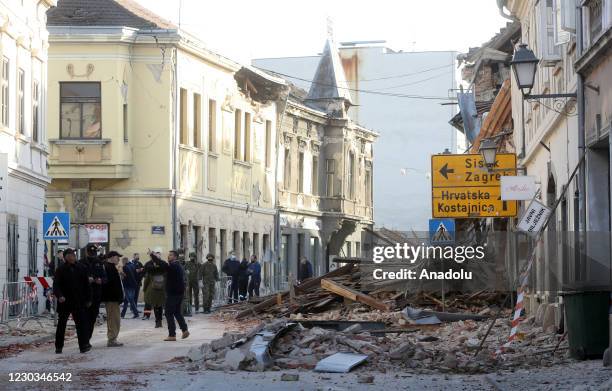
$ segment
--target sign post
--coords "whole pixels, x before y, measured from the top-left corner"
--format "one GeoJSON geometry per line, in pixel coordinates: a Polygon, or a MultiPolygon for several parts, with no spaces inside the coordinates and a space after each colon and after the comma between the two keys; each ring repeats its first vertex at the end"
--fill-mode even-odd
{"type": "Polygon", "coordinates": [[[514,217],[517,213],[517,205],[516,201],[502,199],[500,184],[502,176],[516,176],[516,155],[504,153],[496,155],[496,161],[493,167],[487,167],[480,154],[432,155],[431,163],[432,167],[432,217],[437,218],[473,218],[496,217],[514,217]]]}

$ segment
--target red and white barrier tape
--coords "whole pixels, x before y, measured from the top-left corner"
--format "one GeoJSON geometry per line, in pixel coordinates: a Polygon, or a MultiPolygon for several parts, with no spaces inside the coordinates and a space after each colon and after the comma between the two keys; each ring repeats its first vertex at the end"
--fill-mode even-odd
{"type": "Polygon", "coordinates": [[[35,281],[36,282],[41,285],[43,289],[47,289],[51,288],[52,284],[53,281],[51,277],[29,276],[24,276],[24,280],[31,286],[35,285],[35,281]]]}

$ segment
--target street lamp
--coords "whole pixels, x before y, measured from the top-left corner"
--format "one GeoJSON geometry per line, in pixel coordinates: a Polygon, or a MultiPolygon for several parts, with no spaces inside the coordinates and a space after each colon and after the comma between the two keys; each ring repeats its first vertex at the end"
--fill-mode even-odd
{"type": "Polygon", "coordinates": [[[525,100],[534,99],[559,98],[576,98],[578,94],[574,93],[540,94],[531,94],[531,90],[534,85],[536,71],[539,60],[535,55],[533,51],[528,48],[526,44],[522,43],[515,50],[510,64],[513,70],[517,84],[522,93],[525,100]]]}
{"type": "Polygon", "coordinates": [[[494,140],[490,139],[484,139],[480,144],[479,151],[482,156],[485,163],[488,168],[494,167],[496,160],[497,144],[494,140]]]}
{"type": "Polygon", "coordinates": [[[529,95],[534,84],[536,69],[539,61],[532,50],[529,49],[526,44],[520,44],[519,47],[515,49],[514,54],[510,63],[513,69],[516,81],[524,96],[525,95],[529,95]]]}

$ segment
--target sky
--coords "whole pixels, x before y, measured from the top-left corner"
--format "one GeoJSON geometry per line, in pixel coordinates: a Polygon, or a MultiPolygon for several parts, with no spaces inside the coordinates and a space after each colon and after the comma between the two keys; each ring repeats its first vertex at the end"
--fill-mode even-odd
{"type": "Polygon", "coordinates": [[[199,37],[209,49],[246,64],[254,58],[313,55],[322,52],[328,29],[330,19],[335,41],[387,40],[387,47],[395,50],[416,51],[452,50],[464,52],[485,42],[503,27],[507,21],[499,13],[495,0],[321,0],[297,1],[283,0],[227,0],[223,1],[197,0],[137,0],[140,4],[179,25],[179,14],[181,28],[199,37]]]}

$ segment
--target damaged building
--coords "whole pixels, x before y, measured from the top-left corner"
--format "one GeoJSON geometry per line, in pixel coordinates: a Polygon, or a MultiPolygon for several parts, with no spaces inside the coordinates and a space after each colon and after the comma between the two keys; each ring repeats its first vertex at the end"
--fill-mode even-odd
{"type": "Polygon", "coordinates": [[[311,260],[315,276],[329,270],[331,259],[335,256],[362,256],[365,228],[371,229],[374,223],[372,187],[373,179],[373,145],[379,134],[359,125],[349,118],[347,111],[353,105],[337,50],[331,38],[326,44],[318,65],[314,80],[308,92],[293,86],[279,113],[280,119],[278,163],[278,199],[280,215],[280,256],[285,276],[298,277],[298,263],[301,256],[311,260]]]}

